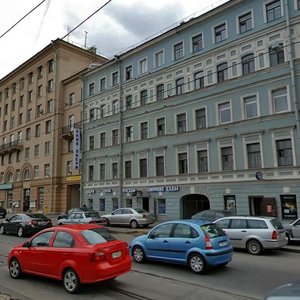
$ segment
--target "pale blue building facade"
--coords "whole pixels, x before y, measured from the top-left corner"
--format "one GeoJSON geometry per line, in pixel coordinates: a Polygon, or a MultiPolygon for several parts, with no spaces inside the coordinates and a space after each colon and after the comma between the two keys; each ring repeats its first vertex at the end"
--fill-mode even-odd
{"type": "Polygon", "coordinates": [[[119,207],[138,206],[155,213],[160,221],[169,219],[186,218],[203,209],[233,209],[239,214],[272,215],[284,220],[294,219],[300,216],[300,151],[299,147],[300,129],[299,105],[300,1],[290,0],[263,1],[259,0],[232,0],[208,12],[186,21],[158,36],[120,55],[103,65],[89,70],[83,77],[83,102],[84,120],[82,130],[83,141],[82,164],[82,201],[103,214],[119,207]]]}

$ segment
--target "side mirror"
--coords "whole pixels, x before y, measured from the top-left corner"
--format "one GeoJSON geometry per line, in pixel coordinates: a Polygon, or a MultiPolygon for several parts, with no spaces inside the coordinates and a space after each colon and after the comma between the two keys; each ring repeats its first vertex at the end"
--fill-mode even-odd
{"type": "Polygon", "coordinates": [[[30,248],[29,247],[31,246],[31,242],[29,241],[28,241],[24,243],[23,246],[24,247],[30,248]]]}

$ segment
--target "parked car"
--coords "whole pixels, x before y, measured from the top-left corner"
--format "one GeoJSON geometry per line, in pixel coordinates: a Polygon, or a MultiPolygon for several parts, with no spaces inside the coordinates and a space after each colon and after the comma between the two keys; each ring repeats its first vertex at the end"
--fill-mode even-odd
{"type": "Polygon", "coordinates": [[[287,240],[284,228],[279,219],[272,217],[246,216],[233,216],[229,217],[224,217],[214,222],[223,229],[229,237],[232,244],[234,248],[243,248],[247,250],[250,254],[257,255],[261,254],[266,249],[279,249],[283,247],[287,244],[287,240]]]}
{"type": "Polygon", "coordinates": [[[5,218],[6,217],[7,213],[6,209],[2,207],[0,207],[0,216],[1,218],[5,218]]]}
{"type": "Polygon", "coordinates": [[[42,214],[38,213],[19,213],[14,215],[10,218],[0,224],[0,234],[16,234],[20,237],[27,235],[32,235],[44,229],[52,226],[52,222],[49,218],[42,214]]]}
{"type": "Polygon", "coordinates": [[[106,219],[102,217],[100,217],[99,213],[96,211],[91,210],[87,211],[80,211],[74,212],[67,218],[63,218],[58,220],[57,223],[58,225],[69,224],[82,224],[95,223],[99,224],[106,225],[106,219]]]}
{"type": "Polygon", "coordinates": [[[234,211],[226,210],[204,210],[195,214],[190,218],[193,219],[201,219],[212,222],[220,218],[230,216],[235,215],[235,213],[234,211]]]}
{"type": "Polygon", "coordinates": [[[284,228],[286,232],[286,235],[288,239],[288,243],[289,242],[293,240],[300,240],[300,218],[297,218],[299,219],[293,221],[290,223],[283,223],[284,228]]]}
{"type": "Polygon", "coordinates": [[[79,212],[91,210],[92,209],[85,207],[87,206],[83,206],[83,207],[76,208],[72,208],[70,209],[65,213],[58,216],[58,220],[68,218],[71,214],[75,212],[79,212]]]}
{"type": "Polygon", "coordinates": [[[288,283],[280,286],[276,288],[271,291],[265,296],[264,300],[293,300],[300,299],[300,283],[298,282],[291,282],[293,283],[288,283]]]}
{"type": "Polygon", "coordinates": [[[179,221],[167,221],[156,226],[145,235],[140,236],[134,239],[130,245],[130,252],[136,262],[141,263],[147,260],[153,260],[177,264],[181,264],[189,266],[194,273],[204,273],[209,266],[225,266],[231,261],[233,249],[231,245],[228,237],[222,229],[213,223],[201,220],[181,220],[179,221]]]}
{"type": "Polygon", "coordinates": [[[120,208],[115,210],[110,214],[106,214],[101,216],[105,218],[106,218],[107,225],[125,225],[129,226],[134,229],[140,227],[138,226],[148,227],[148,226],[156,221],[154,214],[150,213],[145,210],[141,208],[120,208]]]}
{"type": "Polygon", "coordinates": [[[58,226],[43,230],[24,243],[17,245],[10,250],[8,257],[8,267],[10,276],[14,279],[20,278],[23,273],[27,273],[59,280],[62,280],[66,291],[70,293],[76,293],[80,287],[81,284],[94,283],[105,280],[113,279],[131,270],[131,258],[128,251],[128,244],[123,241],[115,239],[107,230],[105,227],[95,224],[78,224],[76,225],[68,225],[58,226]]]}

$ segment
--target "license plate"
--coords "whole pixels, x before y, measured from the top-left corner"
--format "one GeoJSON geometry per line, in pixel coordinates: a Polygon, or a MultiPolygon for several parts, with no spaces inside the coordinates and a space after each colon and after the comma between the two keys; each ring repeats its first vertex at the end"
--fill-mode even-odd
{"type": "Polygon", "coordinates": [[[112,258],[115,259],[120,257],[121,255],[121,251],[117,251],[117,252],[112,253],[112,258]]]}
{"type": "Polygon", "coordinates": [[[223,242],[219,242],[219,246],[222,247],[229,245],[228,244],[228,242],[226,241],[221,241],[223,242]]]}

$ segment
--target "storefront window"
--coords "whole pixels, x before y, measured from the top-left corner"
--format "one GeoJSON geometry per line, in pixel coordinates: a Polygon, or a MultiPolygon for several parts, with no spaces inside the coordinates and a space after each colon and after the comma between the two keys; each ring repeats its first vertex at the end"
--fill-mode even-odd
{"type": "Polygon", "coordinates": [[[101,211],[105,211],[105,199],[104,198],[100,198],[99,201],[100,212],[101,211]]]}
{"type": "Polygon", "coordinates": [[[164,199],[159,199],[157,200],[158,204],[158,214],[166,214],[166,200],[164,199]]]}
{"type": "Polygon", "coordinates": [[[280,196],[281,200],[281,205],[282,215],[282,219],[297,219],[298,217],[297,213],[297,209],[296,196],[294,195],[282,195],[280,196]]]}

